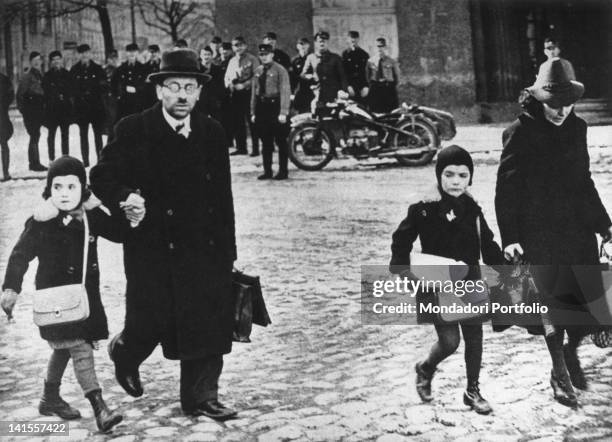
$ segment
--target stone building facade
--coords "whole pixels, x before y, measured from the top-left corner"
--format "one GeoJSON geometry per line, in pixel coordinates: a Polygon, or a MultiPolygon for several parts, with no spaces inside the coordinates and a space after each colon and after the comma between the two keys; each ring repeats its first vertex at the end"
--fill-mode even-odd
{"type": "Polygon", "coordinates": [[[518,111],[516,100],[521,89],[533,83],[539,64],[544,61],[543,40],[548,34],[557,34],[565,47],[562,55],[573,62],[579,80],[584,82],[587,90],[585,103],[594,110],[607,107],[612,98],[612,50],[612,2],[604,0],[255,0],[219,0],[216,4],[216,25],[218,33],[227,41],[236,35],[245,35],[253,51],[265,32],[273,30],[279,34],[279,46],[293,56],[295,39],[305,36],[310,37],[319,30],[327,30],[331,35],[330,47],[338,53],[344,48],[346,31],[353,29],[360,31],[364,48],[372,54],[375,36],[384,36],[390,41],[392,55],[398,58],[402,72],[400,98],[404,101],[442,107],[454,112],[459,121],[484,122],[508,119],[518,111]]]}
{"type": "MultiPolygon", "coordinates": [[[[253,53],[265,32],[274,31],[279,35],[279,46],[292,56],[296,53],[295,42],[300,37],[311,37],[318,29],[331,32],[331,49],[339,53],[344,47],[348,30],[360,30],[363,48],[374,54],[375,38],[381,36],[387,38],[392,56],[399,60],[401,69],[400,100],[440,107],[452,111],[459,121],[484,122],[508,119],[517,112],[516,99],[521,89],[531,84],[544,57],[542,49],[545,36],[553,34],[560,38],[564,47],[562,55],[573,63],[579,80],[585,83],[586,95],[582,105],[596,113],[608,108],[612,95],[612,2],[607,0],[198,0],[202,14],[187,22],[182,34],[193,48],[199,49],[217,34],[226,42],[236,35],[244,35],[253,53]]],[[[77,14],[50,19],[28,13],[0,33],[0,70],[6,71],[8,57],[12,57],[13,77],[17,79],[27,64],[29,51],[37,50],[47,55],[53,49],[63,49],[68,66],[74,61],[75,43],[89,42],[97,61],[103,62],[103,44],[98,17],[94,10],[85,10],[77,14]]],[[[121,49],[132,40],[128,0],[121,2],[109,2],[115,47],[121,49]]],[[[137,42],[142,46],[156,42],[163,48],[171,47],[170,37],[158,29],[146,25],[137,12],[135,18],[137,42]]]]}

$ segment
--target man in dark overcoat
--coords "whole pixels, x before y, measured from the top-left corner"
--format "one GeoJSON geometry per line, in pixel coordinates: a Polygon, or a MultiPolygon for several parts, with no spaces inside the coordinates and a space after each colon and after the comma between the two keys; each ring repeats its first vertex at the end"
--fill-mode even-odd
{"type": "Polygon", "coordinates": [[[104,69],[91,59],[91,47],[87,44],[82,44],[77,47],[79,61],[69,70],[73,80],[72,95],[74,99],[74,111],[79,130],[82,159],[85,167],[89,167],[89,138],[88,133],[90,123],[93,131],[96,152],[98,156],[103,145],[102,137],[106,115],[104,103],[104,94],[108,86],[104,69]]]}
{"type": "Polygon", "coordinates": [[[306,80],[314,80],[319,86],[317,105],[322,107],[327,103],[332,102],[336,99],[339,91],[348,92],[348,85],[341,57],[339,55],[328,50],[328,44],[330,36],[328,32],[324,31],[320,31],[315,36],[315,51],[307,57],[301,76],[306,80]]]}
{"type": "Polygon", "coordinates": [[[125,325],[123,331],[110,342],[109,351],[119,383],[132,397],[143,395],[138,368],[160,342],[166,358],[181,361],[180,397],[183,411],[189,415],[203,415],[220,420],[234,417],[236,412],[221,405],[217,399],[218,381],[223,365],[223,355],[231,351],[233,322],[232,269],[236,255],[233,202],[228,152],[222,127],[215,121],[193,110],[200,93],[201,84],[211,78],[200,71],[197,54],[189,49],[176,49],[163,54],[160,71],[149,76],[149,80],[154,82],[160,103],[145,111],[125,118],[116,126],[113,139],[103,150],[99,163],[91,171],[92,190],[116,216],[123,216],[122,208],[134,227],[124,241],[124,258],[127,281],[125,325]]]}
{"type": "Polygon", "coordinates": [[[117,100],[117,121],[128,115],[142,111],[144,109],[145,85],[145,66],[137,60],[139,48],[136,43],[131,43],[126,46],[126,60],[116,70],[111,80],[111,89],[117,100]]]}
{"type": "Polygon", "coordinates": [[[347,78],[349,95],[357,102],[363,103],[369,92],[368,82],[366,76],[366,69],[370,57],[368,53],[359,46],[359,41],[360,35],[358,31],[348,31],[348,41],[349,47],[342,52],[342,59],[345,73],[347,78]]]}
{"type": "Polygon", "coordinates": [[[24,125],[29,136],[28,151],[28,155],[29,169],[33,171],[44,171],[48,169],[40,163],[39,148],[40,131],[44,121],[44,92],[42,86],[42,56],[38,51],[32,51],[29,56],[30,64],[30,68],[20,80],[17,91],[17,106],[23,116],[24,125]]]}
{"type": "Polygon", "coordinates": [[[61,138],[61,149],[62,155],[69,155],[69,128],[72,116],[71,90],[71,85],[72,79],[69,73],[63,66],[63,58],[60,51],[53,51],[49,54],[50,68],[44,75],[42,82],[45,99],[45,120],[48,130],[48,135],[47,140],[49,161],[55,160],[55,140],[58,127],[60,128],[61,138]]]}

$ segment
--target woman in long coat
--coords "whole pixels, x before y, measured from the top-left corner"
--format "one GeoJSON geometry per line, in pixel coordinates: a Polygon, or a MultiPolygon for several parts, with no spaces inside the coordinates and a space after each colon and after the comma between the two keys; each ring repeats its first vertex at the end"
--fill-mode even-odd
{"type": "Polygon", "coordinates": [[[510,259],[520,255],[531,264],[536,284],[543,302],[550,307],[551,318],[555,326],[555,334],[546,338],[553,365],[551,380],[555,399],[565,405],[576,407],[577,401],[572,385],[585,390],[586,384],[577,355],[577,348],[582,338],[599,325],[584,305],[603,294],[598,254],[596,232],[606,241],[611,237],[611,222],[590,176],[586,136],[587,124],[573,113],[573,105],[584,93],[584,86],[574,80],[559,59],[553,59],[543,64],[534,85],[524,91],[520,101],[525,112],[503,133],[503,148],[498,173],[495,202],[498,223],[506,256],[510,259]],[[563,348],[565,331],[568,335],[568,344],[563,348]]]}

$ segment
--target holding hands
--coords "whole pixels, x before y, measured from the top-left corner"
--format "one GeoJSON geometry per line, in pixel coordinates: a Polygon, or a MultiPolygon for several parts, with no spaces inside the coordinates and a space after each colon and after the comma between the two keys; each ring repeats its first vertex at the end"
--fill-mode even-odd
{"type": "Polygon", "coordinates": [[[511,262],[516,263],[520,260],[524,253],[523,249],[519,243],[514,243],[507,246],[504,250],[504,255],[505,259],[511,262]]]}
{"type": "Polygon", "coordinates": [[[130,223],[133,228],[138,226],[141,221],[143,220],[146,213],[144,197],[140,196],[140,191],[136,189],[136,193],[131,193],[125,201],[119,203],[120,207],[124,212],[126,217],[130,223]]]}

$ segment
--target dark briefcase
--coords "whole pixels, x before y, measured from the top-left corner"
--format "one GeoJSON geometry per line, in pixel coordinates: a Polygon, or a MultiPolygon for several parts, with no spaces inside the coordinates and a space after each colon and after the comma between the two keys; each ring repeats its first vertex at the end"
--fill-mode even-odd
{"type": "Polygon", "coordinates": [[[253,323],[264,327],[272,323],[271,322],[263,297],[259,277],[251,276],[235,269],[232,274],[232,289],[235,301],[235,310],[233,340],[237,342],[251,342],[250,337],[253,323]]]}

